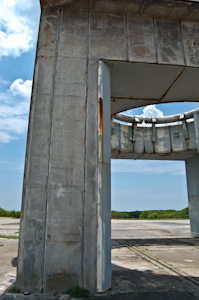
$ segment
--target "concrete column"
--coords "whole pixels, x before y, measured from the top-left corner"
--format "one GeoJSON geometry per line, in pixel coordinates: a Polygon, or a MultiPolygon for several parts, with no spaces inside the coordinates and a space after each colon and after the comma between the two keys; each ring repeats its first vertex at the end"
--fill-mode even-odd
{"type": "Polygon", "coordinates": [[[91,292],[102,291],[110,287],[111,270],[110,263],[110,159],[110,87],[109,68],[104,64],[100,62],[99,73],[99,96],[102,100],[98,100],[98,58],[90,58],[90,16],[88,11],[49,8],[42,9],[39,38],[35,64],[35,70],[29,124],[23,191],[21,224],[18,259],[17,284],[21,291],[40,292],[49,292],[64,291],[73,286],[77,285],[90,290],[91,292]]]}
{"type": "Polygon", "coordinates": [[[189,212],[191,229],[191,233],[193,237],[199,237],[199,154],[198,154],[186,160],[186,168],[187,186],[188,192],[189,208],[189,212]]]}
{"type": "Polygon", "coordinates": [[[97,289],[100,293],[104,291],[111,287],[111,187],[110,189],[111,183],[110,177],[111,169],[110,171],[111,155],[111,122],[110,99],[110,70],[108,66],[103,62],[99,62],[98,73],[98,99],[99,103],[98,118],[98,137],[99,141],[98,162],[98,222],[97,245],[97,289]]]}

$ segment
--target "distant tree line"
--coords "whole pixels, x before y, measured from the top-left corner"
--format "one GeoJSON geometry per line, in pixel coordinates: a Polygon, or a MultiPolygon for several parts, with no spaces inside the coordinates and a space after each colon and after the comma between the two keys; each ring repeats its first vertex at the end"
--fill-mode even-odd
{"type": "Polygon", "coordinates": [[[123,212],[111,211],[111,217],[114,219],[189,219],[189,213],[188,208],[184,208],[186,209],[178,210],[157,210],[143,211],[123,212]]]}
{"type": "MultiPolygon", "coordinates": [[[[189,213],[188,208],[184,208],[186,209],[178,210],[157,210],[143,211],[123,212],[111,211],[111,217],[114,219],[189,219],[189,213]]],[[[16,211],[14,210],[10,211],[4,210],[4,209],[0,207],[0,217],[5,217],[20,218],[20,211],[16,211]]]]}
{"type": "Polygon", "coordinates": [[[9,217],[16,218],[20,218],[20,211],[16,211],[14,210],[10,211],[4,210],[4,209],[0,207],[0,217],[9,217]]]}

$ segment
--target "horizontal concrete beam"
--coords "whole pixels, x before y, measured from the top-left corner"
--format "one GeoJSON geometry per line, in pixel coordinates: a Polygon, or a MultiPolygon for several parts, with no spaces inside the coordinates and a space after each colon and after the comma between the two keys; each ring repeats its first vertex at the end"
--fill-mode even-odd
{"type": "Polygon", "coordinates": [[[154,123],[152,127],[146,126],[139,126],[135,123],[132,125],[134,126],[112,122],[111,147],[111,154],[112,158],[121,159],[139,159],[162,160],[185,160],[191,157],[197,153],[197,149],[198,147],[196,139],[196,134],[198,131],[198,126],[193,121],[188,123],[184,120],[185,124],[178,124],[171,126],[164,126],[156,127],[154,123]]]}
{"type": "Polygon", "coordinates": [[[41,7],[47,8],[48,7],[61,6],[65,4],[68,4],[74,2],[74,0],[40,0],[40,3],[41,7]]]}
{"type": "Polygon", "coordinates": [[[156,18],[166,18],[178,20],[199,21],[199,1],[197,0],[182,1],[174,0],[167,1],[163,0],[143,0],[139,1],[131,0],[119,0],[117,1],[107,0],[52,0],[40,0],[40,4],[42,8],[65,6],[70,10],[81,10],[101,12],[103,11],[114,13],[125,13],[141,15],[150,16],[156,18]]]}
{"type": "Polygon", "coordinates": [[[114,118],[121,121],[131,123],[142,123],[143,121],[146,123],[151,123],[160,124],[176,122],[182,121],[184,119],[190,119],[194,117],[194,113],[199,113],[199,108],[196,109],[188,112],[187,112],[179,114],[161,117],[155,117],[137,116],[133,116],[125,114],[120,113],[115,115],[114,118]]]}
{"type": "MultiPolygon", "coordinates": [[[[67,4],[73,3],[78,1],[73,0],[40,0],[40,3],[41,7],[46,7],[61,6],[67,4]]],[[[166,2],[177,3],[177,2],[182,3],[182,1],[175,0],[165,1],[159,1],[159,0],[157,1],[158,3],[162,2],[166,2]]],[[[199,0],[187,0],[189,1],[184,0],[183,2],[199,2],[199,0]]],[[[146,1],[142,1],[146,3],[153,2],[151,3],[157,2],[153,0],[148,0],[146,1]]],[[[91,0],[87,1],[83,1],[86,3],[90,2],[91,6],[93,1],[91,0]]],[[[125,1],[121,0],[121,8],[123,8],[123,5],[125,1]]],[[[133,0],[132,0],[132,2],[138,2],[133,0]]],[[[109,2],[108,0],[106,1],[102,1],[105,2],[109,2]]],[[[128,2],[130,1],[128,0],[127,0],[128,2]]]]}

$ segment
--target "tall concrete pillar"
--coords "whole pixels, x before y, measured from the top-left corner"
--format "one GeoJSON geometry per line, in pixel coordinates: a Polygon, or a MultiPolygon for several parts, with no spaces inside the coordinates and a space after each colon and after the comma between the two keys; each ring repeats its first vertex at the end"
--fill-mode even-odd
{"type": "Polygon", "coordinates": [[[186,163],[186,167],[187,187],[188,191],[189,211],[191,229],[191,233],[193,237],[199,237],[199,154],[197,154],[190,158],[185,161],[186,163]]]}
{"type": "Polygon", "coordinates": [[[111,269],[110,252],[110,139],[110,79],[109,68],[97,58],[88,56],[90,44],[89,37],[89,11],[73,10],[62,8],[42,8],[40,28],[35,66],[29,123],[23,191],[17,277],[17,286],[23,291],[28,290],[32,292],[63,291],[73,286],[78,285],[93,292],[102,291],[110,287],[110,274],[111,269]],[[99,92],[98,89],[98,63],[99,67],[99,92]]]}
{"type": "Polygon", "coordinates": [[[103,62],[99,62],[98,77],[98,99],[99,103],[98,116],[98,135],[99,139],[98,166],[98,237],[97,250],[98,248],[97,259],[97,289],[100,293],[111,287],[111,193],[110,189],[111,185],[111,148],[110,144],[111,138],[111,127],[110,92],[110,70],[108,66],[103,62]]]}

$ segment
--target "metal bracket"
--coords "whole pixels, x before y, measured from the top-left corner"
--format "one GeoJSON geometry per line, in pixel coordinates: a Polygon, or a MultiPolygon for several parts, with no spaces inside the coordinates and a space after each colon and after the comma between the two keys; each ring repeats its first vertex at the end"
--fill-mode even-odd
{"type": "Polygon", "coordinates": [[[181,114],[180,117],[181,122],[182,120],[182,124],[183,132],[185,140],[188,140],[189,138],[188,131],[187,130],[187,126],[184,114],[181,114]]]}
{"type": "Polygon", "coordinates": [[[188,134],[186,121],[184,118],[182,121],[182,125],[184,137],[187,141],[189,139],[189,135],[188,134]]]}
{"type": "Polygon", "coordinates": [[[152,123],[153,121],[152,126],[152,143],[156,143],[157,139],[157,133],[155,123],[156,123],[156,119],[154,118],[152,118],[152,123]]]}
{"type": "Polygon", "coordinates": [[[196,146],[199,153],[199,113],[194,113],[194,120],[195,134],[195,138],[196,146]]]}
{"type": "Polygon", "coordinates": [[[132,137],[131,141],[134,142],[136,141],[137,131],[137,123],[132,123],[132,137]]]}

